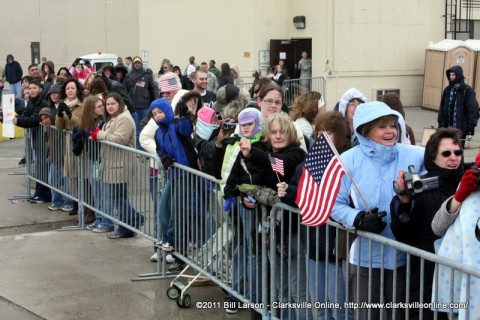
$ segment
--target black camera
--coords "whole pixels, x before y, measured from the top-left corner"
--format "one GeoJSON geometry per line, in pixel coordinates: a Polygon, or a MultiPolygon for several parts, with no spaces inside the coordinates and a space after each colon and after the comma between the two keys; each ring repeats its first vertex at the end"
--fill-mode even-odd
{"type": "Polygon", "coordinates": [[[232,119],[225,121],[222,125],[222,129],[226,131],[233,131],[235,130],[238,123],[237,123],[232,119]]]}
{"type": "MultiPolygon", "coordinates": [[[[396,194],[404,196],[414,196],[419,194],[423,192],[423,191],[437,189],[439,186],[438,177],[422,178],[416,171],[415,167],[412,165],[408,166],[408,171],[404,172],[405,189],[401,189],[398,185],[396,181],[393,182],[393,187],[396,194]]],[[[410,221],[410,217],[409,213],[405,212],[401,212],[399,215],[399,220],[403,223],[407,223],[410,221]]]]}
{"type": "Polygon", "coordinates": [[[414,195],[422,193],[423,191],[436,189],[439,187],[438,178],[439,177],[423,178],[416,172],[414,165],[410,165],[407,170],[404,174],[405,185],[405,189],[401,189],[395,181],[393,183],[394,190],[396,194],[401,195],[414,196],[414,195]]]}

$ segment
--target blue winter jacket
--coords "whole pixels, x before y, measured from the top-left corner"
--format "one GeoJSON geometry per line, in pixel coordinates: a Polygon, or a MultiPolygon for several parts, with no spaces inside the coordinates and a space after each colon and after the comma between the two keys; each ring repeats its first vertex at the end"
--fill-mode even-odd
{"type": "MultiPolygon", "coordinates": [[[[161,157],[165,154],[173,159],[177,163],[197,169],[196,155],[191,138],[193,131],[193,122],[187,117],[174,118],[175,117],[171,104],[164,98],[160,98],[153,101],[149,108],[150,113],[154,108],[158,108],[165,114],[165,118],[157,123],[159,127],[155,134],[155,139],[157,146],[157,154],[161,157]]],[[[169,177],[173,174],[169,172],[169,177]]]]}
{"type": "MultiPolygon", "coordinates": [[[[381,235],[394,239],[390,226],[390,201],[394,195],[393,182],[396,178],[400,169],[407,170],[409,165],[414,165],[418,172],[424,171],[423,159],[424,155],[424,148],[416,146],[407,145],[398,143],[393,146],[386,146],[375,142],[361,135],[359,129],[362,125],[384,116],[393,115],[397,117],[398,113],[392,110],[384,103],[377,101],[363,104],[356,109],[353,121],[359,144],[341,155],[341,159],[345,166],[352,176],[362,195],[370,209],[376,208],[380,211],[384,211],[388,214],[383,218],[387,225],[381,235]]],[[[347,174],[345,175],[332,213],[332,218],[348,228],[353,228],[354,219],[360,211],[369,211],[347,174]]],[[[394,251],[390,246],[385,246],[383,258],[381,254],[381,247],[380,243],[372,242],[372,267],[380,268],[384,258],[384,268],[393,269],[396,263],[397,268],[406,264],[406,254],[394,251]]],[[[353,244],[350,250],[350,263],[369,268],[369,241],[359,236],[353,244]],[[360,244],[360,263],[358,259],[358,250],[360,244]]]]}

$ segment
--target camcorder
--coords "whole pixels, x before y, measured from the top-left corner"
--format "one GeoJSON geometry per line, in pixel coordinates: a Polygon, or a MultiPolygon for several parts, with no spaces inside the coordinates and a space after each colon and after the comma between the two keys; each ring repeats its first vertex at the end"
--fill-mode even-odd
{"type": "Polygon", "coordinates": [[[405,185],[405,189],[401,189],[398,185],[396,181],[393,182],[394,192],[399,195],[415,196],[427,190],[433,190],[439,188],[438,177],[422,178],[416,171],[414,165],[410,165],[407,170],[404,174],[405,185]]]}
{"type": "MultiPolygon", "coordinates": [[[[414,165],[410,165],[407,170],[404,174],[405,188],[403,189],[398,185],[396,181],[393,182],[393,188],[396,194],[404,196],[413,196],[418,195],[425,191],[430,190],[438,189],[439,186],[438,177],[422,178],[417,172],[414,165]]],[[[408,223],[410,219],[410,214],[406,212],[402,212],[399,214],[399,218],[402,223],[408,223]]]]}
{"type": "Polygon", "coordinates": [[[235,130],[238,123],[237,123],[232,119],[225,121],[222,125],[222,129],[226,131],[233,131],[235,130]]]}

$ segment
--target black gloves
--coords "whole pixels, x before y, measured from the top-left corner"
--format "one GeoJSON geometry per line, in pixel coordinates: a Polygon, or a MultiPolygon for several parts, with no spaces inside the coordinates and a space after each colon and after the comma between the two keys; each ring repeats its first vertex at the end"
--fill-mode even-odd
{"type": "Polygon", "coordinates": [[[63,102],[61,102],[58,107],[57,112],[57,117],[58,115],[61,119],[63,116],[63,111],[70,119],[72,116],[72,114],[69,107],[63,102]]]}
{"type": "Polygon", "coordinates": [[[161,161],[164,169],[166,171],[171,167],[174,162],[174,159],[165,154],[164,153],[161,157],[161,161]]]}
{"type": "Polygon", "coordinates": [[[356,229],[374,233],[380,234],[384,229],[387,223],[382,220],[382,217],[386,216],[386,211],[378,212],[378,208],[373,208],[371,213],[365,213],[364,211],[360,211],[356,216],[353,224],[356,229]]]}
{"type": "Polygon", "coordinates": [[[227,147],[226,146],[235,144],[238,141],[240,141],[241,137],[237,135],[234,135],[223,139],[222,142],[223,147],[227,147]]]}

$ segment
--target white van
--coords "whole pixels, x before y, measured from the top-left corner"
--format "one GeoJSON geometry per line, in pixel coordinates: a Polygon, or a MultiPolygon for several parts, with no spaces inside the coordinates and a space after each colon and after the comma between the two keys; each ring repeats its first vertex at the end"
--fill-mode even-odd
{"type": "Polygon", "coordinates": [[[117,55],[113,54],[105,53],[97,52],[99,53],[95,53],[81,56],[75,59],[74,63],[77,64],[81,62],[83,59],[83,61],[86,65],[90,65],[94,67],[95,71],[97,71],[101,69],[104,65],[110,65],[115,66],[117,63],[117,55]]]}

